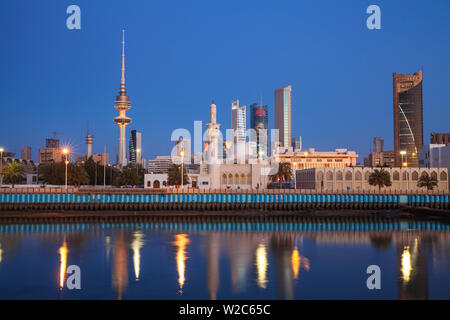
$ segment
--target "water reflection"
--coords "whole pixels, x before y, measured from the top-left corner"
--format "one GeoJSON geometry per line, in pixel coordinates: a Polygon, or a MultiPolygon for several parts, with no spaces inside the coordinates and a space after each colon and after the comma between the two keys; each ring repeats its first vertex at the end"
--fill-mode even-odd
{"type": "Polygon", "coordinates": [[[208,236],[206,248],[207,254],[207,282],[209,297],[210,300],[216,300],[219,287],[219,277],[220,269],[219,264],[220,246],[220,242],[218,234],[212,234],[208,236]]]}
{"type": "MultiPolygon", "coordinates": [[[[90,261],[83,269],[83,284],[92,291],[93,298],[111,297],[108,293],[119,299],[134,298],[173,299],[181,297],[191,299],[230,299],[237,298],[256,299],[263,298],[294,299],[327,297],[339,299],[354,298],[372,298],[373,292],[361,292],[360,275],[354,270],[365,270],[368,260],[398,273],[384,274],[382,298],[415,299],[442,298],[449,299],[450,271],[450,227],[435,226],[430,230],[413,230],[408,227],[401,229],[400,223],[391,230],[375,227],[369,223],[366,231],[360,231],[344,220],[333,219],[331,230],[322,231],[328,220],[308,221],[304,230],[286,230],[288,225],[281,222],[276,226],[255,230],[242,223],[205,223],[200,220],[190,224],[177,223],[177,228],[170,229],[170,223],[71,226],[72,230],[67,225],[53,226],[47,230],[40,230],[41,225],[15,226],[10,229],[0,225],[0,283],[13,283],[21,290],[8,290],[7,286],[0,286],[0,298],[21,298],[20,293],[12,297],[11,292],[26,292],[31,285],[21,278],[23,274],[22,266],[40,266],[42,270],[54,270],[56,247],[59,258],[58,275],[54,272],[51,277],[39,276],[32,285],[41,289],[45,297],[51,296],[55,286],[55,277],[59,277],[59,289],[65,286],[68,255],[70,251],[70,263],[78,264],[84,261],[90,261]],[[113,270],[105,278],[101,277],[105,264],[113,270]],[[129,276],[136,280],[129,284],[129,276]],[[343,230],[335,230],[339,224],[343,230]]],[[[89,290],[83,290],[84,297],[89,297],[89,290]]],[[[63,295],[76,293],[65,290],[63,295]]],[[[41,291],[36,293],[38,299],[41,291]]]]}
{"type": "Polygon", "coordinates": [[[61,291],[64,287],[65,283],[65,278],[67,266],[67,260],[68,250],[67,245],[65,240],[63,244],[59,249],[60,261],[59,280],[59,286],[61,291]]]}
{"type": "Polygon", "coordinates": [[[301,266],[304,270],[308,271],[310,270],[310,266],[309,259],[305,257],[300,255],[299,251],[296,246],[292,252],[291,258],[291,262],[293,274],[295,280],[298,280],[299,273],[301,266]]]}
{"type": "Polygon", "coordinates": [[[144,244],[143,238],[144,236],[141,230],[134,232],[134,237],[131,246],[133,253],[133,261],[135,277],[136,281],[139,281],[140,272],[140,268],[141,258],[140,251],[144,244]]]}
{"type": "Polygon", "coordinates": [[[401,268],[402,278],[404,282],[409,282],[412,269],[411,264],[411,259],[410,248],[409,246],[405,246],[402,254],[401,261],[401,268]]]}
{"type": "Polygon", "coordinates": [[[398,244],[397,253],[399,255],[398,259],[400,260],[399,266],[398,295],[399,299],[405,300],[428,299],[428,276],[426,251],[425,249],[430,238],[425,238],[415,237],[412,239],[406,239],[401,243],[398,244]]]}
{"type": "Polygon", "coordinates": [[[265,243],[260,243],[256,251],[256,264],[255,262],[257,269],[257,283],[259,287],[265,289],[267,286],[267,273],[268,265],[267,248],[265,244],[265,243]]]}
{"type": "Polygon", "coordinates": [[[240,237],[236,237],[232,234],[222,236],[218,233],[217,237],[220,237],[220,242],[225,244],[228,252],[230,266],[232,290],[235,293],[239,293],[245,291],[247,286],[248,274],[252,265],[252,260],[258,245],[258,239],[249,235],[240,237]]]}
{"type": "Polygon", "coordinates": [[[276,284],[278,295],[281,299],[285,299],[292,300],[294,297],[293,276],[293,272],[291,266],[291,253],[294,247],[294,243],[292,235],[280,233],[272,236],[270,241],[272,250],[274,257],[276,269],[276,284]]]}
{"type": "Polygon", "coordinates": [[[114,246],[114,265],[112,279],[112,283],[113,287],[117,294],[117,299],[121,300],[128,284],[128,265],[127,267],[128,252],[127,250],[128,246],[124,235],[121,229],[114,237],[115,241],[114,246]]]}
{"type": "Polygon", "coordinates": [[[178,275],[179,293],[182,294],[183,292],[183,287],[186,279],[185,278],[185,272],[186,266],[185,261],[187,260],[186,251],[186,247],[189,242],[190,242],[187,234],[179,234],[175,235],[175,240],[172,244],[177,247],[176,259],[178,275]]]}
{"type": "Polygon", "coordinates": [[[109,264],[110,260],[110,256],[112,247],[111,242],[111,238],[110,236],[106,236],[105,239],[106,258],[106,263],[109,264]]]}

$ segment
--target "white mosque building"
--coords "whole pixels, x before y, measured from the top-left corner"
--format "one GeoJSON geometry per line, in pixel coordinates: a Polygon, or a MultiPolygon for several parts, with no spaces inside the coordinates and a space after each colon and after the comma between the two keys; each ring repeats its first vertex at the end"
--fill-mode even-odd
{"type": "MultiPolygon", "coordinates": [[[[204,144],[203,156],[198,170],[186,170],[189,178],[189,184],[184,186],[184,188],[188,187],[193,188],[219,190],[231,189],[238,190],[261,189],[266,189],[269,182],[270,166],[269,162],[265,160],[256,159],[256,154],[253,158],[251,150],[255,149],[250,147],[240,148],[231,148],[234,152],[231,159],[237,160],[230,160],[230,155],[225,159],[222,158],[222,154],[219,150],[219,146],[223,146],[220,137],[220,125],[216,120],[216,110],[217,106],[213,102],[210,106],[210,121],[206,126],[206,140],[204,144]]],[[[161,188],[168,187],[168,173],[157,174],[151,173],[145,175],[144,182],[145,188],[161,188]]],[[[247,144],[251,145],[251,142],[247,144]]]]}

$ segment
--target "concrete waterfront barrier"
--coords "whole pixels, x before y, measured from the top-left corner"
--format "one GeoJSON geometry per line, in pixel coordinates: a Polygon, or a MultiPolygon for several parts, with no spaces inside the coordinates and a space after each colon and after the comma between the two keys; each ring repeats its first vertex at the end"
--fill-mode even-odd
{"type": "Polygon", "coordinates": [[[110,210],[119,211],[158,211],[162,210],[195,211],[231,210],[236,211],[251,210],[260,210],[287,211],[309,209],[392,209],[402,207],[410,207],[440,209],[450,210],[450,194],[446,192],[389,193],[385,192],[378,193],[370,192],[324,193],[302,192],[295,190],[268,190],[264,192],[227,190],[216,190],[208,192],[200,190],[162,190],[149,192],[145,189],[122,190],[118,189],[109,190],[95,189],[72,189],[41,190],[0,189],[0,211],[33,211],[66,210],[77,211],[81,210],[98,211],[110,210]]]}

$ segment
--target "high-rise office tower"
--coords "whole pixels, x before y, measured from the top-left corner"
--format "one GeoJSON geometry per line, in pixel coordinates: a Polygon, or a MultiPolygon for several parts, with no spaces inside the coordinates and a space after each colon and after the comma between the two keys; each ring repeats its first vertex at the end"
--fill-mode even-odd
{"type": "Polygon", "coordinates": [[[125,44],[124,37],[124,30],[123,30],[122,53],[122,71],[120,89],[119,94],[116,98],[114,107],[120,112],[119,116],[114,118],[114,122],[118,124],[119,128],[119,144],[118,159],[117,163],[120,168],[127,165],[126,152],[126,126],[131,122],[131,118],[126,116],[126,111],[131,108],[129,98],[126,94],[125,75],[125,53],[124,48],[125,44]]]}
{"type": "Polygon", "coordinates": [[[129,160],[133,167],[136,167],[137,164],[141,164],[142,142],[142,135],[141,133],[136,131],[137,130],[133,130],[130,132],[129,149],[129,160]]]}
{"type": "Polygon", "coordinates": [[[236,101],[232,101],[232,111],[231,115],[232,123],[232,127],[234,135],[234,142],[245,142],[246,140],[246,106],[240,106],[239,104],[239,100],[234,100],[236,101]]]}
{"type": "Polygon", "coordinates": [[[32,147],[30,146],[23,146],[21,150],[21,159],[26,160],[31,160],[32,156],[32,147]]]}
{"type": "Polygon", "coordinates": [[[257,150],[256,150],[258,158],[265,158],[268,154],[268,105],[260,105],[256,103],[250,104],[250,113],[251,111],[250,119],[250,123],[251,129],[255,130],[256,137],[252,140],[256,141],[257,150]]]}
{"type": "Polygon", "coordinates": [[[302,148],[302,137],[300,136],[298,140],[294,137],[292,137],[292,147],[294,152],[300,152],[302,148]]]}
{"type": "Polygon", "coordinates": [[[423,103],[422,90],[423,74],[421,70],[412,75],[408,74],[403,74],[393,73],[393,93],[394,127],[394,140],[395,166],[399,167],[405,164],[409,167],[418,167],[418,151],[422,149],[423,145],[423,103]]]}
{"type": "Polygon", "coordinates": [[[375,137],[374,139],[373,137],[373,152],[379,153],[384,151],[384,138],[379,137],[375,137]]]}
{"type": "Polygon", "coordinates": [[[279,130],[279,140],[284,147],[291,147],[291,104],[292,86],[288,85],[290,86],[280,88],[275,91],[275,128],[279,130]]]}
{"type": "Polygon", "coordinates": [[[445,144],[446,146],[449,145],[450,141],[450,133],[431,133],[430,136],[430,144],[445,144]]]}

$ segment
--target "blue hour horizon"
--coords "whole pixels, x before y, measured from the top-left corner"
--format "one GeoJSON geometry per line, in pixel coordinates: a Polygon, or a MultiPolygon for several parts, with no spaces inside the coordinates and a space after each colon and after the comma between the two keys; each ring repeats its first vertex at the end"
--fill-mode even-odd
{"type": "Polygon", "coordinates": [[[215,5],[205,2],[195,5],[181,2],[165,3],[148,2],[124,7],[117,3],[77,1],[81,9],[81,30],[68,30],[65,25],[67,1],[50,1],[42,3],[8,1],[0,4],[1,23],[0,32],[7,49],[1,51],[0,64],[6,75],[1,80],[4,121],[0,130],[0,146],[19,156],[22,146],[32,146],[34,159],[47,138],[55,137],[74,146],[74,155],[85,155],[86,120],[94,137],[93,153],[101,153],[106,145],[112,163],[117,152],[119,132],[113,118],[118,114],[113,105],[120,83],[122,29],[126,29],[126,82],[132,108],[127,115],[133,120],[127,129],[126,144],[133,129],[142,133],[142,154],[147,159],[170,154],[173,144],[170,137],[173,130],[184,127],[193,133],[193,124],[196,119],[208,124],[209,105],[213,99],[217,106],[217,120],[224,129],[231,128],[231,102],[236,99],[248,108],[253,102],[267,104],[269,109],[269,129],[274,128],[274,90],[292,84],[292,137],[302,136],[304,147],[324,151],[345,148],[357,151],[359,164],[369,152],[373,137],[385,138],[385,150],[393,150],[392,72],[412,74],[422,69],[424,73],[423,92],[424,144],[429,143],[430,132],[448,132],[449,85],[450,23],[444,14],[450,10],[449,1],[397,1],[393,3],[381,2],[382,30],[367,30],[366,25],[368,1],[334,3],[330,1],[321,1],[322,5],[284,1],[275,7],[268,1],[241,4],[235,1],[215,5]]]}

